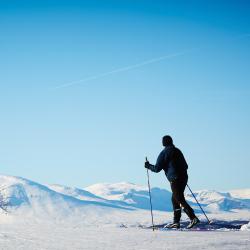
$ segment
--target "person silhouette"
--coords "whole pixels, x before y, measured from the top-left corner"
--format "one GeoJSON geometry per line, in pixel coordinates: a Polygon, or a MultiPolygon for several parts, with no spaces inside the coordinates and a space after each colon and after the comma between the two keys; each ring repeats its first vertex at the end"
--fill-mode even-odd
{"type": "Polygon", "coordinates": [[[180,221],[182,210],[186,213],[190,220],[190,222],[187,227],[188,229],[193,227],[200,222],[196,215],[195,215],[194,211],[190,206],[185,199],[184,193],[188,180],[188,175],[187,173],[188,165],[180,149],[174,146],[172,137],[167,135],[162,138],[162,144],[164,148],[160,153],[158,157],[155,165],[150,164],[146,159],[145,168],[157,173],[164,170],[166,176],[170,183],[171,188],[172,192],[172,202],[174,214],[173,222],[165,226],[168,228],[180,228],[180,221]]]}

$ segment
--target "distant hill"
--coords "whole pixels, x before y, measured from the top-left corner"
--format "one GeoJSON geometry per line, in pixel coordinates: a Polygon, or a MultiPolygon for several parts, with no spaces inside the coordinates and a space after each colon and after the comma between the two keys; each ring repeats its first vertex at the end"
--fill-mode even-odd
{"type": "MultiPolygon", "coordinates": [[[[147,187],[143,187],[130,183],[123,182],[121,183],[111,184],[105,183],[95,184],[90,186],[84,189],[92,193],[104,198],[108,200],[116,200],[123,201],[137,208],[149,209],[148,192],[147,187]]],[[[239,190],[232,190],[227,192],[223,192],[207,190],[195,191],[194,193],[198,201],[202,204],[206,211],[211,212],[227,211],[231,211],[237,209],[246,209],[250,210],[250,189],[241,189],[239,190]]],[[[164,189],[156,188],[151,189],[152,194],[153,208],[156,210],[168,211],[172,210],[171,199],[171,192],[164,189]]],[[[198,207],[193,197],[190,193],[186,193],[186,199],[199,211],[198,207]]]]}
{"type": "MultiPolygon", "coordinates": [[[[58,185],[43,185],[24,178],[11,176],[0,175],[0,193],[5,202],[8,204],[8,210],[20,212],[24,211],[29,214],[37,216],[51,216],[56,218],[69,216],[75,214],[86,214],[98,212],[103,212],[108,213],[109,211],[122,210],[129,211],[139,209],[149,209],[149,199],[147,187],[139,186],[135,184],[124,182],[113,184],[105,183],[95,184],[83,189],[58,185]]],[[[206,211],[211,212],[215,212],[241,210],[250,210],[250,189],[244,189],[242,190],[232,190],[227,192],[209,191],[210,190],[194,191],[195,195],[206,211]]],[[[164,189],[156,188],[152,188],[152,192],[153,210],[172,211],[171,198],[171,193],[164,189]]],[[[192,195],[187,193],[186,196],[192,206],[197,207],[192,195]]]]}

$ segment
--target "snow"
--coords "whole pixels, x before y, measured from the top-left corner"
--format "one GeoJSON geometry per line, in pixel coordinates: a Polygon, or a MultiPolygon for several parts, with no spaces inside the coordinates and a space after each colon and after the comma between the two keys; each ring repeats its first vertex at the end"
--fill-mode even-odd
{"type": "MultiPolygon", "coordinates": [[[[84,189],[98,196],[110,201],[118,201],[123,202],[130,206],[137,208],[146,209],[150,209],[148,191],[148,187],[125,182],[112,184],[108,183],[101,183],[89,186],[84,189]]],[[[152,188],[151,191],[152,197],[152,201],[154,205],[154,209],[162,211],[172,211],[171,198],[171,193],[166,190],[158,188],[152,188]]]]}
{"type": "MultiPolygon", "coordinates": [[[[194,193],[198,201],[203,205],[204,209],[208,212],[210,212],[232,211],[236,209],[249,209],[250,207],[250,193],[246,192],[245,191],[245,190],[237,190],[226,192],[221,192],[213,190],[201,190],[199,191],[195,191],[194,193]],[[241,194],[240,196],[241,192],[242,191],[242,196],[241,194]]],[[[187,200],[191,201],[196,208],[196,206],[195,201],[192,195],[193,194],[188,193],[186,196],[187,200]]]]}
{"type": "MultiPolygon", "coordinates": [[[[145,186],[140,186],[130,183],[123,182],[121,183],[112,184],[108,183],[103,183],[95,184],[84,189],[94,194],[107,200],[114,201],[122,201],[134,207],[139,208],[149,209],[148,192],[148,188],[145,186]]],[[[248,188],[243,190],[234,190],[226,192],[221,192],[213,190],[205,190],[195,191],[194,193],[197,199],[202,205],[204,209],[208,212],[219,213],[222,211],[232,211],[236,209],[250,209],[250,193],[248,188]]],[[[172,211],[171,200],[171,193],[167,190],[156,188],[152,188],[152,198],[154,209],[162,211],[172,211]]],[[[192,194],[187,191],[186,196],[187,199],[193,207],[199,210],[195,200],[192,195],[192,194]]]]}
{"type": "Polygon", "coordinates": [[[131,229],[107,227],[89,227],[87,228],[63,224],[42,223],[40,224],[31,223],[24,225],[0,225],[0,243],[1,249],[9,250],[10,249],[20,249],[27,250],[42,249],[57,250],[61,249],[74,250],[109,250],[113,249],[126,250],[153,250],[168,250],[215,249],[226,250],[245,249],[249,249],[249,232],[211,232],[207,233],[199,232],[165,232],[144,230],[132,228],[131,229]]]}
{"type": "Polygon", "coordinates": [[[66,195],[71,196],[80,200],[98,201],[104,201],[106,200],[93,194],[85,190],[80,189],[78,188],[74,188],[61,185],[55,184],[51,185],[47,185],[48,188],[62,194],[66,195]]]}
{"type": "MultiPolygon", "coordinates": [[[[249,223],[243,226],[240,231],[206,232],[170,232],[154,231],[140,228],[140,225],[151,226],[151,220],[148,202],[147,188],[130,183],[125,182],[113,184],[96,184],[84,189],[59,185],[44,185],[19,177],[0,175],[1,195],[9,203],[8,212],[0,211],[0,248],[5,250],[14,249],[89,249],[119,249],[123,250],[138,249],[169,249],[173,250],[184,249],[250,249],[250,239],[249,223]]],[[[230,192],[205,191],[195,191],[199,200],[203,203],[206,209],[210,203],[219,205],[215,211],[207,213],[211,220],[217,219],[229,221],[234,220],[241,220],[250,221],[250,207],[246,201],[250,199],[245,192],[236,191],[237,197],[230,192]],[[225,200],[229,202],[229,206],[225,206],[225,200]],[[245,206],[240,206],[237,202],[242,202],[245,206]]],[[[167,223],[172,220],[172,212],[170,212],[170,192],[164,189],[152,188],[155,224],[167,223]]],[[[199,212],[198,217],[204,220],[204,216],[199,212]]],[[[193,197],[187,196],[191,203],[193,197]]],[[[186,221],[187,217],[183,215],[182,219],[186,221]]]]}
{"type": "Polygon", "coordinates": [[[228,192],[230,193],[232,197],[243,199],[250,199],[250,189],[239,189],[235,190],[232,190],[228,192]]]}
{"type": "Polygon", "coordinates": [[[143,191],[147,192],[147,190],[148,190],[146,186],[139,186],[132,183],[125,182],[122,182],[113,184],[109,183],[101,183],[95,184],[85,188],[85,190],[86,190],[97,195],[102,197],[106,199],[113,200],[124,200],[124,194],[128,193],[132,191],[143,191]]]}
{"type": "Polygon", "coordinates": [[[241,229],[243,231],[250,231],[250,221],[249,223],[242,226],[241,229]]]}

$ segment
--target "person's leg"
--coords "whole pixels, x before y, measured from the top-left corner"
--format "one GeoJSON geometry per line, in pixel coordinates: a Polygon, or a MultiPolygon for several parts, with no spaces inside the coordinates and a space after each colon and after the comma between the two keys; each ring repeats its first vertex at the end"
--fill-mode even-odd
{"type": "Polygon", "coordinates": [[[188,216],[192,221],[195,217],[196,217],[193,210],[190,206],[186,201],[184,195],[184,191],[187,183],[187,179],[182,179],[184,180],[178,180],[171,184],[171,188],[173,186],[172,192],[174,190],[173,194],[175,202],[182,206],[184,211],[188,216]]]}
{"type": "Polygon", "coordinates": [[[174,218],[173,221],[174,223],[178,223],[180,222],[181,214],[181,209],[180,205],[176,199],[175,200],[174,195],[172,195],[172,202],[174,214],[174,218]]]}
{"type": "Polygon", "coordinates": [[[191,221],[187,227],[187,229],[189,229],[193,227],[199,223],[200,222],[199,220],[194,213],[193,209],[192,209],[186,201],[184,195],[184,191],[187,184],[187,178],[186,178],[181,181],[180,186],[182,190],[180,197],[180,201],[181,205],[182,206],[184,207],[183,211],[187,214],[191,221]]]}
{"type": "MultiPolygon", "coordinates": [[[[199,220],[194,213],[193,209],[192,209],[186,201],[184,196],[184,192],[187,182],[187,178],[184,178],[180,180],[176,180],[175,182],[171,183],[171,187],[173,192],[173,199],[174,203],[172,204],[178,204],[180,207],[180,205],[185,209],[183,209],[186,214],[187,214],[191,221],[189,225],[186,227],[189,229],[193,227],[199,223],[200,222],[199,220]]],[[[177,205],[176,206],[177,208],[177,205]]]]}
{"type": "Polygon", "coordinates": [[[177,186],[175,182],[173,182],[171,183],[172,197],[172,202],[174,214],[174,223],[178,223],[180,222],[181,214],[181,210],[180,203],[177,198],[178,196],[178,184],[177,186]]]}

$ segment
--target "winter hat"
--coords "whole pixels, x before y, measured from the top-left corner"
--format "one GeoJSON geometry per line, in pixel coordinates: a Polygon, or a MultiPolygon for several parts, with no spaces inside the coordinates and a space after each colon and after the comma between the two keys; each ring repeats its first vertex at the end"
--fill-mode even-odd
{"type": "Polygon", "coordinates": [[[172,136],[167,135],[162,138],[162,142],[163,146],[173,145],[173,141],[171,137],[172,136]]]}

